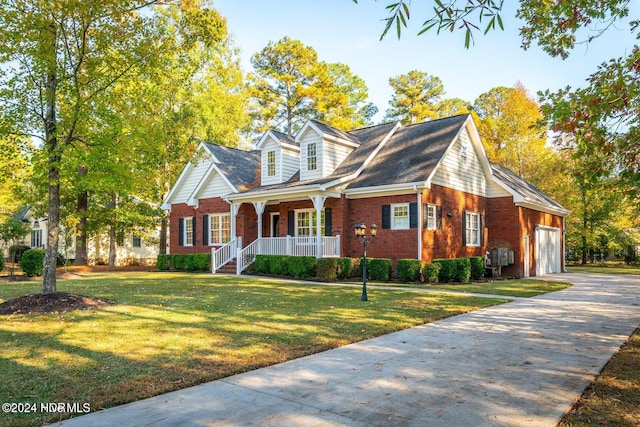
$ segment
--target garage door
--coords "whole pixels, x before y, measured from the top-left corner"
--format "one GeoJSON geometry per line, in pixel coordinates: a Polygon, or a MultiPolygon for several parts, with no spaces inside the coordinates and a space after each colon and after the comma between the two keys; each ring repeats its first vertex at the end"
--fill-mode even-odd
{"type": "Polygon", "coordinates": [[[560,272],[560,258],[561,254],[560,245],[560,229],[549,227],[538,226],[536,233],[536,275],[540,275],[560,272]]]}

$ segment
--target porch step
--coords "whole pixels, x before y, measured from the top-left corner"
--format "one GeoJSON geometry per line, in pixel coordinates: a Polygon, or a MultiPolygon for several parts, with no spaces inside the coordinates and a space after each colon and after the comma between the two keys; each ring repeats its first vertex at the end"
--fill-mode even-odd
{"type": "Polygon", "coordinates": [[[237,263],[236,259],[233,259],[223,266],[216,270],[217,273],[232,274],[236,274],[237,263]]]}

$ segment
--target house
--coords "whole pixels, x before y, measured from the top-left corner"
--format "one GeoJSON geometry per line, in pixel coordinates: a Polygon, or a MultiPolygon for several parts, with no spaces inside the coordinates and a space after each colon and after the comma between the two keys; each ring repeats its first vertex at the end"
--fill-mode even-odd
{"type": "Polygon", "coordinates": [[[429,262],[434,259],[489,255],[502,269],[502,274],[523,277],[564,271],[564,218],[570,212],[509,170],[489,162],[471,115],[460,115],[408,126],[397,123],[387,123],[345,132],[310,119],[294,137],[268,130],[250,152],[208,143],[199,144],[197,158],[187,165],[164,201],[163,208],[170,210],[170,247],[172,253],[214,253],[214,271],[229,260],[236,259],[238,273],[259,253],[271,253],[358,257],[362,256],[362,246],[354,237],[353,226],[359,223],[378,225],[377,240],[367,248],[368,256],[398,259],[414,258],[429,262]]]}
{"type": "MultiPolygon", "coordinates": [[[[150,265],[155,263],[159,250],[159,227],[155,233],[142,232],[129,234],[118,241],[116,247],[116,262],[117,266],[132,265],[150,265]]],[[[47,244],[48,222],[47,217],[37,217],[30,208],[25,208],[18,218],[29,225],[30,232],[21,241],[13,243],[31,247],[29,248],[45,249],[47,244]]],[[[109,238],[104,234],[98,234],[87,240],[87,257],[90,265],[108,264],[109,246],[109,238]]],[[[58,252],[67,259],[71,260],[75,259],[75,238],[71,232],[61,227],[58,252]]]]}

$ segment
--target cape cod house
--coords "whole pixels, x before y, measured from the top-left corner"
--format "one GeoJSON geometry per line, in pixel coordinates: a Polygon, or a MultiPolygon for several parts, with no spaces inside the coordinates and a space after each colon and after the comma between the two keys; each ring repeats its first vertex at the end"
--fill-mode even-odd
{"type": "Polygon", "coordinates": [[[562,271],[564,267],[564,217],[570,212],[508,170],[489,162],[471,116],[460,115],[404,127],[394,122],[344,132],[313,120],[308,121],[294,137],[268,130],[250,152],[208,143],[199,145],[197,158],[187,165],[164,201],[163,208],[170,210],[170,253],[215,253],[213,271],[236,258],[238,274],[260,253],[361,257],[362,246],[354,237],[354,225],[361,223],[378,225],[377,240],[368,247],[368,256],[397,259],[412,258],[428,262],[434,259],[489,255],[505,275],[524,277],[562,271]]]}

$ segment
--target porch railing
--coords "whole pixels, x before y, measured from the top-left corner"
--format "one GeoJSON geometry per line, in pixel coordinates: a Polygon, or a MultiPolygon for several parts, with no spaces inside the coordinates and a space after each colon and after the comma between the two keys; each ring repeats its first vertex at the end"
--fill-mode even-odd
{"type": "Polygon", "coordinates": [[[322,237],[321,254],[318,256],[317,242],[316,237],[274,237],[260,238],[254,241],[242,249],[238,248],[237,253],[237,274],[239,274],[251,264],[255,261],[255,256],[259,254],[285,255],[304,256],[329,257],[340,257],[340,235],[336,236],[322,237]]]}
{"type": "Polygon", "coordinates": [[[226,244],[218,248],[212,248],[212,257],[211,262],[212,270],[212,274],[215,274],[218,269],[233,259],[237,254],[238,248],[242,248],[242,237],[237,237],[226,244]]]}

